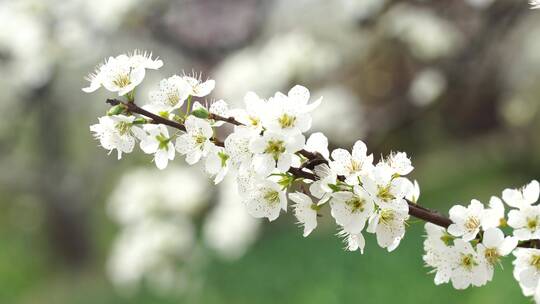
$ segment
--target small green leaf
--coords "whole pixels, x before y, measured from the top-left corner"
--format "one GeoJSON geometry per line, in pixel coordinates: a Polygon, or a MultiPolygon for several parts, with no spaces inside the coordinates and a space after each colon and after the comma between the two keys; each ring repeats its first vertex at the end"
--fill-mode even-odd
{"type": "Polygon", "coordinates": [[[142,117],[140,117],[136,118],[133,122],[134,125],[142,124],[146,124],[147,122],[147,120],[146,119],[142,117]]]}
{"type": "Polygon", "coordinates": [[[122,104],[118,104],[118,105],[113,106],[108,110],[107,115],[110,116],[121,114],[124,112],[125,108],[122,104]]]}
{"type": "Polygon", "coordinates": [[[191,112],[193,113],[190,113],[196,117],[203,119],[207,119],[209,117],[209,113],[206,109],[201,107],[191,112]]]}

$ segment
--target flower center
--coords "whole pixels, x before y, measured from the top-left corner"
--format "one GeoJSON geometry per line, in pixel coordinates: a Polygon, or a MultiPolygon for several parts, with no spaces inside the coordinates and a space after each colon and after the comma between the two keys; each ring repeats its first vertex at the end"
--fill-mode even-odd
{"type": "Polygon", "coordinates": [[[131,123],[126,122],[122,121],[116,124],[116,128],[121,136],[125,135],[129,132],[131,127],[131,123]]]}
{"type": "Polygon", "coordinates": [[[260,120],[258,118],[251,116],[248,117],[249,120],[251,125],[254,126],[258,126],[260,124],[260,120]]]}
{"type": "Polygon", "coordinates": [[[495,265],[499,260],[500,256],[496,248],[489,248],[487,249],[486,249],[484,254],[486,259],[491,265],[495,265]]]}
{"type": "Polygon", "coordinates": [[[380,214],[380,218],[383,223],[387,224],[394,219],[394,212],[390,209],[383,209],[380,214]]]}
{"type": "Polygon", "coordinates": [[[391,192],[391,186],[389,185],[385,186],[378,186],[378,192],[377,196],[382,200],[386,202],[390,201],[395,199],[395,197],[391,192]]]}
{"type": "Polygon", "coordinates": [[[264,152],[268,154],[271,154],[273,158],[277,161],[282,153],[284,153],[286,149],[283,141],[281,140],[269,140],[267,144],[267,146],[264,152]]]}
{"type": "Polygon", "coordinates": [[[352,208],[352,211],[353,213],[358,212],[363,212],[364,210],[365,202],[366,201],[356,196],[354,196],[354,197],[347,201],[346,200],[346,204],[352,208]]]}
{"type": "Polygon", "coordinates": [[[230,158],[228,154],[225,153],[220,151],[219,153],[218,151],[218,157],[220,158],[221,162],[221,167],[226,167],[226,163],[229,158],[230,158]]]}
{"type": "Polygon", "coordinates": [[[192,85],[192,89],[193,95],[199,94],[200,90],[199,83],[195,84],[197,85],[192,85]]]}
{"type": "Polygon", "coordinates": [[[532,218],[527,218],[527,227],[529,230],[533,230],[533,231],[537,229],[538,223],[538,218],[536,217],[532,218]]]}
{"type": "Polygon", "coordinates": [[[480,225],[480,221],[478,217],[474,216],[469,216],[471,217],[468,217],[466,222],[465,223],[465,227],[470,231],[477,229],[480,225]]]}
{"type": "Polygon", "coordinates": [[[462,254],[461,256],[460,265],[464,268],[470,271],[471,271],[473,267],[478,265],[478,264],[475,260],[472,254],[462,254]]]}
{"type": "Polygon", "coordinates": [[[113,80],[113,84],[120,88],[122,88],[126,87],[131,84],[131,81],[129,73],[125,74],[121,74],[117,75],[116,76],[113,80]]]}
{"type": "Polygon", "coordinates": [[[540,255],[533,255],[530,262],[531,266],[537,267],[535,268],[538,270],[540,270],[540,255]]]}
{"type": "Polygon", "coordinates": [[[169,104],[173,106],[177,104],[179,101],[179,96],[178,94],[170,93],[168,94],[167,95],[167,100],[169,104]]]}
{"type": "Polygon", "coordinates": [[[156,138],[159,143],[159,149],[163,150],[167,150],[168,146],[169,141],[170,143],[170,138],[168,138],[162,134],[161,133],[157,135],[156,138]]]}
{"type": "Polygon", "coordinates": [[[361,170],[362,167],[362,163],[355,160],[351,160],[351,162],[348,169],[352,172],[356,172],[361,170]]]}
{"type": "Polygon", "coordinates": [[[205,135],[199,134],[197,135],[196,135],[194,139],[195,139],[195,142],[197,146],[201,146],[202,145],[207,141],[207,137],[203,136],[205,135]]]}
{"type": "Polygon", "coordinates": [[[265,201],[266,201],[270,204],[274,204],[279,202],[279,192],[275,190],[271,189],[267,189],[263,196],[265,201]]]}
{"type": "Polygon", "coordinates": [[[283,114],[278,120],[279,124],[280,124],[281,128],[289,128],[295,125],[296,117],[295,116],[291,116],[287,114],[283,114]]]}

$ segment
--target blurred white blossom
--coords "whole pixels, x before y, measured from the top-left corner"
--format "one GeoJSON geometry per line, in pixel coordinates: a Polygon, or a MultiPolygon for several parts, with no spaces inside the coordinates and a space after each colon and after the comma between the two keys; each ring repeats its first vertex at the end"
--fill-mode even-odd
{"type": "Polygon", "coordinates": [[[363,110],[359,98],[347,88],[342,86],[330,86],[314,92],[314,96],[324,96],[324,100],[316,111],[312,112],[313,124],[313,129],[321,131],[329,137],[332,143],[339,145],[349,145],[359,138],[363,137],[368,129],[364,119],[363,110]],[[335,117],[348,117],[344,119],[335,124],[335,117]]]}
{"type": "Polygon", "coordinates": [[[493,4],[496,0],[465,0],[466,3],[475,8],[479,9],[483,9],[487,8],[493,4]]]}
{"type": "Polygon", "coordinates": [[[430,104],[436,100],[443,93],[446,88],[446,79],[444,75],[437,69],[425,69],[416,75],[411,85],[409,92],[410,97],[412,101],[415,105],[421,106],[425,106],[430,104]]]}
{"type": "Polygon", "coordinates": [[[192,222],[181,216],[175,216],[173,221],[164,221],[150,218],[144,220],[136,225],[132,225],[123,229],[115,242],[108,264],[108,273],[113,283],[124,289],[133,289],[143,278],[160,280],[155,284],[163,287],[180,288],[184,286],[178,286],[177,275],[171,275],[171,271],[178,271],[175,263],[188,259],[194,243],[195,232],[192,222]]]}
{"type": "Polygon", "coordinates": [[[222,257],[228,259],[236,259],[242,256],[255,241],[259,232],[261,221],[248,214],[242,202],[242,197],[239,195],[233,178],[229,177],[222,182],[219,192],[219,198],[217,204],[211,212],[205,219],[203,228],[204,240],[209,247],[217,252],[222,257]]]}
{"type": "Polygon", "coordinates": [[[307,80],[316,78],[336,67],[339,61],[339,51],[332,46],[318,41],[308,34],[300,32],[292,32],[276,36],[260,47],[248,47],[225,59],[214,72],[216,80],[220,85],[216,87],[216,94],[227,100],[240,101],[246,92],[251,91],[257,92],[261,96],[269,96],[275,91],[287,86],[290,81],[297,78],[307,80]]]}
{"type": "Polygon", "coordinates": [[[388,34],[402,40],[410,49],[413,55],[423,60],[431,60],[451,55],[461,48],[463,44],[463,34],[450,22],[438,16],[430,10],[407,4],[393,6],[389,12],[385,15],[385,26],[388,34]]]}
{"type": "Polygon", "coordinates": [[[170,166],[167,170],[159,172],[150,168],[146,169],[136,169],[124,174],[110,197],[108,209],[110,216],[118,222],[122,224],[136,223],[146,218],[169,214],[180,214],[193,215],[206,205],[210,197],[209,184],[205,175],[195,168],[170,166]]]}
{"type": "Polygon", "coordinates": [[[49,38],[46,29],[46,20],[37,12],[26,6],[23,2],[9,1],[2,1],[0,4],[0,18],[2,25],[2,29],[0,32],[0,71],[0,82],[6,82],[13,88],[35,89],[44,84],[49,78],[51,74],[52,63],[52,59],[47,51],[49,47],[49,38]]]}

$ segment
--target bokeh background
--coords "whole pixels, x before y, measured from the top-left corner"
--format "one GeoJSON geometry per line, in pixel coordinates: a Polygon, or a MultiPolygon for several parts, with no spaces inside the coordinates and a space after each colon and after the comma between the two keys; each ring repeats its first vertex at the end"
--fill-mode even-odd
{"type": "Polygon", "coordinates": [[[487,287],[456,291],[448,286],[435,286],[422,261],[423,224],[413,220],[399,249],[388,255],[369,235],[365,254],[345,252],[329,215],[324,215],[319,229],[304,240],[290,213],[271,224],[247,216],[229,180],[215,188],[198,168],[186,168],[180,159],[160,173],[145,154],[135,152],[120,161],[97,146],[87,127],[106,111],[106,92],[88,95],[80,91],[87,84],[84,78],[101,59],[136,49],[149,50],[166,62],[162,70],[149,72],[137,99],[144,99],[162,77],[195,71],[218,82],[212,98],[222,98],[236,106],[249,89],[265,97],[299,83],[312,89],[312,96],[324,95],[323,105],[315,112],[313,131],[322,131],[330,138],[332,147],[350,147],[355,140],[362,139],[376,156],[395,150],[408,152],[416,168],[412,175],[422,187],[421,204],[445,212],[449,206],[476,198],[484,202],[507,187],[517,187],[540,175],[540,11],[532,11],[525,0],[402,1],[398,0],[92,0],[0,0],[0,303],[34,304],[133,303],[389,303],[527,303],[512,277],[509,259],[487,287]]]}

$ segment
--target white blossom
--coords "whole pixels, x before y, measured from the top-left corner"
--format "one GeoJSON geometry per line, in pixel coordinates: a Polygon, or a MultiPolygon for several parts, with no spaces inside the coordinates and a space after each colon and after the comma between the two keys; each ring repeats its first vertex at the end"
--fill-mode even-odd
{"type": "Polygon", "coordinates": [[[408,209],[408,204],[404,206],[400,205],[396,208],[389,208],[385,207],[378,210],[369,220],[367,231],[371,233],[375,233],[376,235],[378,245],[386,249],[390,252],[397,248],[405,233],[405,221],[409,218],[408,209]]]}
{"type": "Polygon", "coordinates": [[[455,252],[450,242],[454,239],[444,228],[427,222],[424,227],[427,233],[426,239],[424,242],[424,248],[425,252],[423,259],[427,266],[434,268],[433,272],[435,272],[434,283],[438,285],[449,282],[451,277],[453,267],[452,262],[455,258],[455,252]]]}
{"type": "Polygon", "coordinates": [[[530,0],[529,3],[531,5],[531,9],[536,9],[540,8],[540,0],[530,0]]]}
{"type": "Polygon", "coordinates": [[[175,115],[173,112],[174,108],[170,107],[169,105],[156,103],[150,103],[142,106],[143,109],[156,115],[170,120],[174,120],[175,115]]]}
{"type": "Polygon", "coordinates": [[[258,131],[252,129],[244,126],[235,126],[234,132],[229,135],[225,140],[224,144],[227,154],[228,154],[233,165],[238,168],[246,168],[250,166],[253,154],[250,149],[250,143],[254,138],[258,137],[258,131]]]}
{"type": "Polygon", "coordinates": [[[118,159],[121,159],[122,153],[131,153],[135,145],[135,133],[139,134],[143,131],[138,127],[133,124],[136,116],[113,115],[115,116],[105,116],[99,118],[99,123],[90,126],[90,130],[94,133],[94,137],[99,140],[102,147],[111,152],[116,149],[118,153],[118,159]]]}
{"type": "Polygon", "coordinates": [[[318,153],[324,157],[327,161],[329,159],[328,140],[326,136],[322,133],[321,132],[318,132],[311,134],[309,138],[307,139],[306,144],[304,148],[306,151],[314,153],[318,153]]]}
{"type": "Polygon", "coordinates": [[[183,76],[183,78],[191,87],[191,91],[189,95],[191,95],[197,97],[204,97],[210,94],[215,87],[215,81],[210,79],[205,81],[203,81],[198,77],[187,76],[183,76]]]}
{"type": "Polygon", "coordinates": [[[197,163],[202,157],[206,156],[214,145],[211,141],[213,134],[213,130],[209,123],[204,120],[191,115],[189,115],[185,122],[186,133],[178,137],[176,141],[176,150],[181,154],[186,156],[186,162],[191,165],[197,163]]]}
{"type": "Polygon", "coordinates": [[[297,192],[289,194],[289,198],[295,203],[293,206],[295,216],[300,224],[304,226],[304,231],[303,236],[306,237],[317,227],[317,215],[318,205],[314,204],[311,198],[305,194],[300,192],[297,192]]]}
{"type": "Polygon", "coordinates": [[[140,137],[140,141],[141,139],[140,146],[143,151],[148,154],[154,154],[154,161],[158,169],[165,169],[167,166],[169,160],[174,160],[175,154],[175,150],[174,145],[166,127],[160,124],[158,125],[148,124],[143,127],[147,134],[140,137]]]}
{"type": "Polygon", "coordinates": [[[484,210],[484,214],[483,215],[481,224],[483,229],[486,230],[490,228],[495,228],[500,226],[506,223],[505,216],[505,210],[504,205],[500,198],[492,196],[489,202],[489,208],[484,210]]]}
{"type": "Polygon", "coordinates": [[[344,243],[345,241],[346,245],[345,249],[349,251],[355,251],[359,250],[362,254],[364,253],[365,241],[365,239],[361,232],[356,234],[352,234],[344,230],[341,230],[338,234],[338,236],[344,238],[344,243]]]}
{"type": "Polygon", "coordinates": [[[513,261],[514,267],[513,274],[515,279],[517,280],[525,296],[534,296],[535,303],[540,303],[540,249],[526,248],[518,248],[512,252],[517,259],[513,261]]]}
{"type": "Polygon", "coordinates": [[[268,131],[266,131],[262,136],[254,139],[250,144],[250,150],[254,153],[253,162],[253,166],[256,172],[261,175],[268,175],[276,168],[281,172],[286,172],[295,162],[295,158],[298,162],[298,157],[294,153],[302,149],[305,142],[305,137],[300,134],[288,137],[281,134],[268,131]]]}
{"type": "Polygon", "coordinates": [[[360,177],[363,186],[371,195],[375,201],[376,204],[382,207],[401,209],[406,207],[407,203],[404,199],[406,194],[411,191],[409,189],[410,181],[402,177],[394,177],[394,170],[384,162],[383,162],[376,165],[370,175],[365,175],[360,177]]]}
{"type": "Polygon", "coordinates": [[[403,176],[409,174],[414,168],[411,163],[411,160],[406,156],[408,155],[404,152],[398,152],[394,153],[391,153],[387,159],[384,161],[386,162],[393,172],[395,174],[403,176]]]}
{"type": "Polygon", "coordinates": [[[330,197],[333,191],[332,186],[337,183],[337,174],[326,164],[322,164],[315,167],[314,172],[319,178],[310,185],[309,189],[311,194],[315,197],[319,199],[321,203],[327,201],[330,197]]]}
{"type": "Polygon", "coordinates": [[[214,146],[210,150],[206,159],[205,166],[207,172],[211,175],[215,175],[214,182],[216,184],[221,182],[229,170],[230,164],[230,156],[228,155],[223,147],[214,146]]]}
{"type": "Polygon", "coordinates": [[[502,194],[503,200],[510,206],[516,208],[521,208],[530,206],[538,201],[539,196],[540,192],[540,186],[538,181],[534,180],[520,189],[505,189],[502,194]]]}
{"type": "Polygon", "coordinates": [[[334,193],[330,202],[331,210],[331,215],[335,219],[337,224],[343,227],[343,230],[352,234],[358,234],[363,230],[367,220],[373,214],[375,206],[371,197],[364,189],[357,185],[354,188],[354,192],[342,191],[334,193]]]}
{"type": "Polygon", "coordinates": [[[456,205],[452,207],[449,211],[450,218],[453,222],[448,228],[448,232],[453,235],[459,237],[463,237],[463,241],[470,241],[474,239],[480,230],[481,225],[484,213],[484,206],[480,201],[473,199],[468,207],[464,207],[460,205],[456,205]]]}
{"type": "Polygon", "coordinates": [[[470,243],[460,239],[455,239],[453,249],[455,251],[454,256],[453,267],[451,275],[451,280],[452,284],[455,289],[465,289],[471,285],[478,287],[486,284],[489,278],[487,268],[485,264],[485,260],[476,252],[470,243]]]}
{"type": "Polygon", "coordinates": [[[357,178],[372,168],[373,155],[367,155],[367,147],[364,142],[359,140],[353,145],[352,154],[348,151],[343,149],[337,149],[333,150],[331,155],[333,160],[330,162],[330,166],[338,175],[342,175],[346,177],[346,181],[353,184],[358,182],[357,178]]]}
{"type": "Polygon", "coordinates": [[[149,96],[150,102],[156,104],[161,105],[165,105],[173,109],[177,109],[183,106],[185,101],[191,93],[191,86],[181,77],[177,75],[170,76],[172,77],[161,80],[159,84],[159,89],[150,92],[149,96]]]}
{"type": "Polygon", "coordinates": [[[267,102],[259,97],[256,93],[252,92],[248,92],[244,97],[245,108],[231,110],[230,112],[233,117],[239,122],[248,127],[256,129],[258,131],[262,131],[262,117],[266,114],[267,108],[267,102]]]}
{"type": "Polygon", "coordinates": [[[135,87],[141,83],[145,76],[145,69],[159,69],[163,64],[161,60],[156,59],[152,59],[152,54],[136,51],[130,55],[123,54],[116,57],[111,57],[102,65],[97,68],[95,73],[88,76],[90,83],[89,87],[83,88],[84,92],[90,93],[95,91],[102,86],[112,92],[118,92],[118,96],[122,96],[132,91],[135,87]]]}
{"type": "Polygon", "coordinates": [[[311,126],[312,120],[309,112],[313,111],[321,102],[322,98],[308,105],[310,94],[307,88],[298,85],[290,89],[287,96],[279,92],[269,99],[267,106],[267,112],[263,115],[262,120],[263,126],[269,130],[280,134],[293,135],[305,132],[309,130],[311,126]]]}
{"type": "Polygon", "coordinates": [[[244,168],[239,168],[236,177],[237,189],[240,196],[245,199],[249,197],[251,189],[255,188],[255,184],[261,180],[261,177],[250,167],[246,167],[244,168]]]}
{"type": "Polygon", "coordinates": [[[410,180],[407,180],[409,185],[405,187],[409,190],[406,193],[405,198],[409,201],[416,204],[420,196],[420,188],[418,183],[415,179],[414,183],[411,183],[410,180]]]}
{"type": "Polygon", "coordinates": [[[540,206],[536,205],[537,206],[532,206],[524,207],[520,209],[514,209],[509,211],[508,216],[508,225],[514,229],[513,234],[516,237],[520,240],[540,239],[540,206]]]}
{"type": "Polygon", "coordinates": [[[482,264],[487,267],[487,274],[488,280],[491,280],[493,276],[494,266],[500,262],[500,258],[506,256],[512,252],[518,243],[517,238],[511,236],[509,237],[505,237],[503,232],[497,228],[491,228],[484,231],[482,243],[477,245],[478,254],[486,261],[482,264]]]}
{"type": "Polygon", "coordinates": [[[268,218],[269,222],[278,218],[281,210],[286,211],[287,205],[287,201],[286,194],[277,183],[267,180],[260,180],[252,185],[245,202],[248,212],[253,216],[257,218],[268,218]]]}

